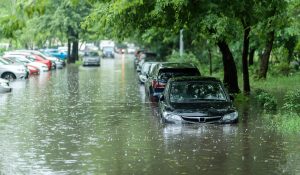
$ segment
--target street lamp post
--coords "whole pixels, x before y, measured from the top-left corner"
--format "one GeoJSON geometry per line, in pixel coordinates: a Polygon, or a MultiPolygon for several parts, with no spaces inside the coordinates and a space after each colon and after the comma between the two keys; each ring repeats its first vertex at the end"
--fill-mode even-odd
{"type": "Polygon", "coordinates": [[[180,54],[180,57],[182,57],[184,51],[184,47],[183,36],[183,29],[181,29],[180,32],[180,41],[179,45],[180,51],[179,50],[180,54]]]}

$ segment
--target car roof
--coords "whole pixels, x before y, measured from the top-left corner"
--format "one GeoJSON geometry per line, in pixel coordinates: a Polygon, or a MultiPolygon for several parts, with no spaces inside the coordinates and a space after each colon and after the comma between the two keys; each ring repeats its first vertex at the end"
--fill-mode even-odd
{"type": "Polygon", "coordinates": [[[190,63],[177,63],[173,62],[175,63],[169,62],[164,62],[166,63],[162,63],[158,64],[158,68],[160,69],[169,68],[177,68],[181,69],[190,68],[197,68],[196,66],[190,63]]]}
{"type": "Polygon", "coordinates": [[[214,77],[202,76],[184,76],[182,77],[178,77],[170,78],[169,81],[170,83],[175,82],[189,82],[202,81],[206,81],[221,82],[220,80],[214,77]]]}

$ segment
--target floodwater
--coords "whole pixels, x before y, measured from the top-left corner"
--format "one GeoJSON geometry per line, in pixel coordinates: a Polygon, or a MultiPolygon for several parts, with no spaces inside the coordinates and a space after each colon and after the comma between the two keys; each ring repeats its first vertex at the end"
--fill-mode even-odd
{"type": "Polygon", "coordinates": [[[14,88],[12,93],[0,94],[0,174],[36,174],[40,175],[45,174],[97,174],[102,175],[139,174],[212,174],[216,175],[231,174],[237,175],[260,174],[300,174],[300,134],[283,135],[274,131],[266,129],[258,112],[251,106],[240,108],[241,120],[237,125],[213,125],[209,124],[193,125],[163,125],[156,113],[156,103],[150,103],[145,96],[143,87],[138,84],[133,64],[133,58],[121,56],[114,59],[103,59],[101,67],[79,67],[73,66],[32,77],[25,81],[16,81],[11,84],[14,88]]]}

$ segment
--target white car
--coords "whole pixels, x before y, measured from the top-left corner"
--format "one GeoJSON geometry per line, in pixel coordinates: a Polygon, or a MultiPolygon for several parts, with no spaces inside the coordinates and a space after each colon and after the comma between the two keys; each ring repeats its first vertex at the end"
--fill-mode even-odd
{"type": "Polygon", "coordinates": [[[9,84],[9,81],[5,79],[0,78],[0,93],[2,93],[11,92],[12,90],[12,89],[9,84]]]}
{"type": "Polygon", "coordinates": [[[24,79],[28,78],[29,74],[29,72],[27,68],[23,65],[17,65],[11,64],[2,59],[0,59],[0,78],[6,79],[10,81],[17,79],[24,79]]]}

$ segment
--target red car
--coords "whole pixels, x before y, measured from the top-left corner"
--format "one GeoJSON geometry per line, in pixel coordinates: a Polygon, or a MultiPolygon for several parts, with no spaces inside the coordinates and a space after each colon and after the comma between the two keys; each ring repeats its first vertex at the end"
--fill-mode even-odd
{"type": "Polygon", "coordinates": [[[49,70],[51,70],[52,62],[51,61],[46,59],[41,56],[33,54],[31,54],[35,60],[35,61],[43,63],[47,65],[49,70]]]}
{"type": "Polygon", "coordinates": [[[30,75],[35,74],[39,74],[40,72],[40,71],[37,67],[30,65],[27,64],[28,70],[29,68],[29,73],[30,75]]]}

